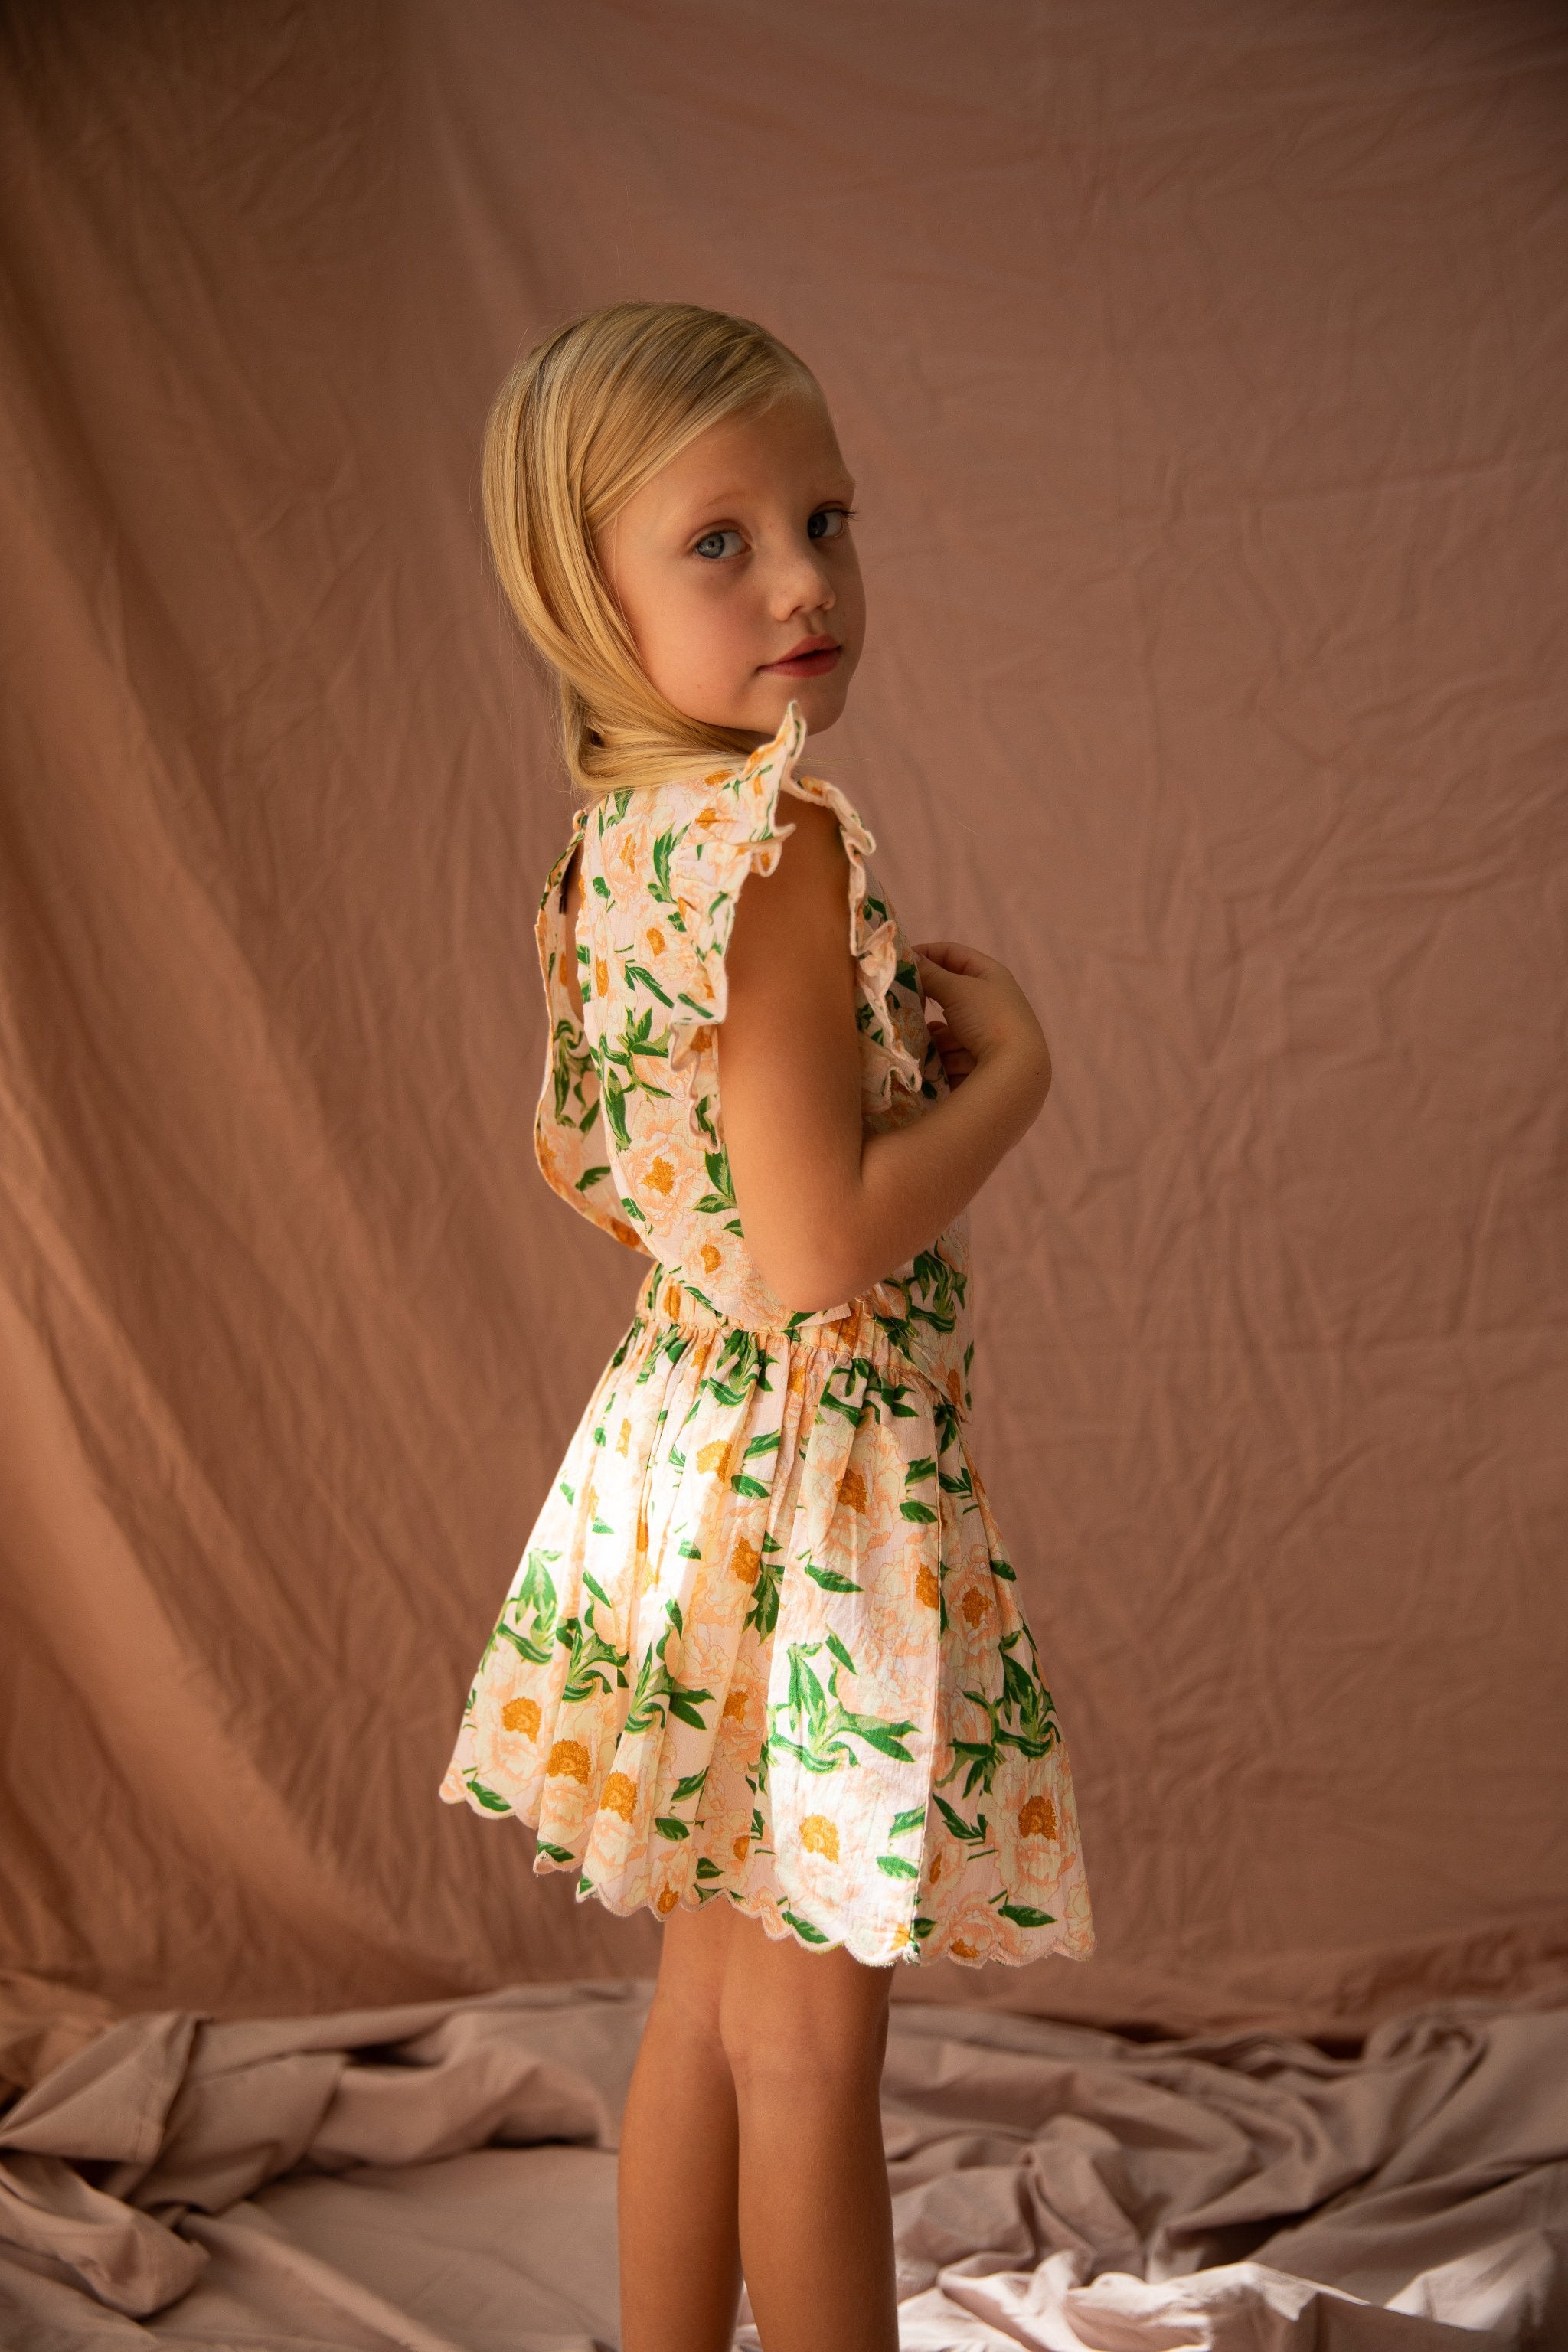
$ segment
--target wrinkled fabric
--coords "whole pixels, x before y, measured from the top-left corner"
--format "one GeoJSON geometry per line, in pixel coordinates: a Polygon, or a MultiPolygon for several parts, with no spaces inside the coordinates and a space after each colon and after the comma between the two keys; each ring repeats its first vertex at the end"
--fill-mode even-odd
{"type": "Polygon", "coordinates": [[[868,0],[796,10],[764,0],[13,1],[0,25],[0,1706],[6,1729],[0,2073],[20,2084],[81,2031],[124,2011],[321,2012],[656,1968],[661,1930],[531,1874],[525,1841],[436,1797],[477,1657],[645,1269],[551,1194],[530,1146],[546,1042],[531,925],[573,814],[544,689],[486,564],[478,457],[488,403],[516,354],[597,302],[650,293],[727,304],[777,331],[819,374],[855,480],[868,629],[846,718],[811,753],[864,818],[907,930],[1000,956],[1041,1013],[1056,1070],[1045,1112],[972,1202],[979,1459],[1069,1743],[1099,1943],[1078,1967],[896,1969],[893,1997],[999,2004],[1161,2035],[1258,2025],[1346,2038],[1426,2002],[1568,1994],[1568,1788],[1563,1733],[1568,1365],[1560,1103],[1568,1055],[1562,648],[1568,640],[1568,18],[1547,0],[868,0]]]}
{"type": "Polygon", "coordinates": [[[591,1394],[478,1666],[440,1794],[536,1830],[535,1873],[563,1869],[614,1914],[700,1906],[721,1895],[806,1948],[843,1947],[866,1964],[1088,1959],[1094,1932],[1068,1748],[964,1428],[971,1354],[966,1217],[855,1300],[789,1316],[752,1261],[730,1176],[714,1043],[727,1004],[725,954],[745,877],[773,873],[787,839],[786,791],[833,808],[845,846],[864,1118],[885,1132],[946,1095],[909,941],[865,861],[876,842],[838,788],[798,773],[805,724],[794,701],[775,736],[733,772],[609,794],[573,825],[584,863],[574,954],[584,979],[581,1024],[564,986],[563,854],[545,883],[537,934],[552,1042],[535,1121],[536,1152],[555,1191],[614,1238],[655,1255],[631,1325],[591,1394]]]}
{"type": "MultiPolygon", "coordinates": [[[[882,2094],[905,2352],[1557,2352],[1568,2332],[1568,2015],[1452,2003],[1385,2022],[1353,2056],[1265,2033],[1142,2042],[1082,2028],[929,2002],[892,2011],[882,2094]]],[[[608,1979],[330,2016],[225,2024],[174,2011],[124,2020],[0,2117],[0,2337],[13,2352],[264,2343],[280,2352],[594,2352],[618,2340],[614,2179],[619,2118],[652,1986],[608,1979]]],[[[757,2334],[743,2303],[736,2343],[755,2352],[757,2334]]]]}

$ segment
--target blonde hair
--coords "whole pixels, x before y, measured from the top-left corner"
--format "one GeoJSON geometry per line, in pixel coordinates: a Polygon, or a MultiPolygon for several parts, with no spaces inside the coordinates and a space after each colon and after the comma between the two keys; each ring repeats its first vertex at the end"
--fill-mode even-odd
{"type": "Polygon", "coordinates": [[[595,555],[595,536],[643,485],[700,434],[721,420],[804,389],[821,396],[815,376],[791,350],[752,320],[688,304],[625,301],[578,317],[518,361],[495,397],[485,428],[482,506],[492,560],[511,611],[556,677],[563,752],[574,786],[589,796],[744,758],[752,747],[743,733],[692,719],[671,706],[649,680],[595,555]]]}

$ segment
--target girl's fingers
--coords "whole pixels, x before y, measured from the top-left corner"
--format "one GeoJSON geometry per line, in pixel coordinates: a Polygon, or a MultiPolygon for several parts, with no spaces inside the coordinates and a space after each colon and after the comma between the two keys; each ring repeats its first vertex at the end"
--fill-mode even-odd
{"type": "Polygon", "coordinates": [[[938,971],[946,971],[958,976],[980,977],[992,968],[995,960],[961,942],[942,940],[912,943],[918,961],[938,971]]]}

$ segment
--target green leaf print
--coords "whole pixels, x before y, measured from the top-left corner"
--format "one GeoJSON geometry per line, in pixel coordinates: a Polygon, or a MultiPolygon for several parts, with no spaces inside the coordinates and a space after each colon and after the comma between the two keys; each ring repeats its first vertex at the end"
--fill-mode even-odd
{"type": "Polygon", "coordinates": [[[654,1827],[658,1836],[670,1841],[683,1841],[690,1836],[691,1825],[672,1816],[655,1817],[654,1827]]]}
{"type": "Polygon", "coordinates": [[[877,1857],[879,1868],[889,1876],[906,1879],[917,1879],[920,1874],[915,1864],[899,1856],[884,1854],[877,1857]]]}
{"type": "Polygon", "coordinates": [[[826,1946],[830,1940],[826,1934],[796,1915],[787,1905],[780,1904],[781,1914],[797,1934],[809,1943],[826,1946]]]}
{"type": "MultiPolygon", "coordinates": [[[[706,1376],[692,1402],[688,1419],[696,1414],[705,1394],[730,1407],[743,1407],[754,1392],[771,1393],[772,1386],[768,1375],[774,1360],[759,1342],[756,1333],[736,1327],[726,1337],[714,1370],[706,1376]]],[[[712,1304],[696,1286],[689,1283],[685,1286],[706,1305],[712,1304]]],[[[745,1451],[750,1456],[758,1441],[753,1441],[745,1451]]]]}
{"type": "Polygon", "coordinates": [[[837,1572],[818,1565],[807,1556],[801,1555],[800,1564],[806,1575],[826,1591],[843,1593],[862,1591],[864,1588],[858,1582],[837,1572]]]}
{"type": "Polygon", "coordinates": [[[974,1824],[968,1823],[945,1799],[937,1794],[935,1801],[952,1834],[960,1841],[978,1845],[983,1844],[988,1834],[988,1818],[982,1812],[974,1824]]]}
{"type": "Polygon", "coordinates": [[[617,1076],[606,1069],[602,1079],[602,1095],[607,1120],[615,1141],[625,1150],[630,1147],[630,1135],[625,1114],[626,1091],[617,1076]]]}
{"type": "Polygon", "coordinates": [[[623,1730],[634,1734],[649,1728],[671,1716],[697,1729],[707,1729],[700,1706],[713,1699],[712,1692],[679,1683],[664,1655],[668,1643],[683,1633],[683,1622],[678,1602],[672,1598],[666,1603],[667,1622],[665,1631],[644,1654],[623,1730]]]}
{"type": "Polygon", "coordinates": [[[686,828],[668,830],[656,838],[651,850],[651,876],[647,883],[649,897],[665,908],[670,927],[684,933],[686,928],[670,882],[670,860],[676,844],[684,835],[686,828]]]}
{"type": "Polygon", "coordinates": [[[616,1686],[626,1688],[625,1668],[630,1654],[605,1641],[596,1629],[593,1603],[580,1614],[563,1618],[556,1629],[556,1640],[568,1649],[568,1664],[561,1695],[563,1703],[576,1703],[592,1696],[609,1693],[613,1672],[616,1686]]]}
{"type": "Polygon", "coordinates": [[[523,1574],[509,1606],[509,1612],[520,1626],[524,1611],[532,1612],[534,1637],[548,1640],[552,1631],[559,1603],[557,1592],[545,1563],[560,1558],[559,1549],[531,1549],[526,1554],[523,1574]]]}
{"type": "Polygon", "coordinates": [[[1055,1916],[1026,1905],[1002,1901],[999,1907],[1001,1916],[1026,1928],[1034,1928],[1055,1923],[1055,1916]]]}
{"type": "Polygon", "coordinates": [[[918,1500],[907,1499],[900,1505],[900,1514],[904,1519],[918,1523],[935,1523],[938,1518],[938,1513],[929,1506],[918,1500]]]}
{"type": "MultiPolygon", "coordinates": [[[[777,1431],[759,1433],[748,1443],[742,1455],[742,1462],[759,1461],[769,1454],[776,1455],[780,1445],[780,1434],[777,1431]]],[[[771,1492],[771,1484],[749,1475],[742,1470],[731,1474],[730,1485],[732,1491],[752,1498],[766,1498],[771,1492]]]]}
{"type": "Polygon", "coordinates": [[[773,1633],[776,1624],[784,1568],[784,1550],[779,1541],[765,1531],[760,1549],[762,1556],[756,1582],[752,1589],[752,1601],[743,1624],[764,1638],[773,1633]]]}
{"type": "Polygon", "coordinates": [[[671,1007],[672,1001],[646,967],[635,962],[627,961],[624,967],[625,975],[627,980],[643,985],[667,1007],[671,1007]]]}
{"type": "Polygon", "coordinates": [[[573,1188],[581,1192],[610,1176],[611,1168],[607,1165],[587,1168],[573,1188]]]}
{"type": "Polygon", "coordinates": [[[572,1864],[577,1859],[570,1849],[540,1839],[538,1843],[538,1852],[560,1864],[572,1864]]]}
{"type": "Polygon", "coordinates": [[[1060,1740],[1052,1698],[1032,1668],[1012,1655],[1013,1647],[1028,1633],[1025,1625],[1002,1638],[1003,1693],[994,1702],[979,1690],[965,1690],[964,1695],[984,1712],[988,1721],[988,1737],[981,1740],[952,1739],[953,1762],[939,1785],[943,1785],[968,1761],[969,1769],[963,1793],[968,1797],[979,1784],[989,1793],[1004,1750],[1010,1748],[1035,1760],[1051,1752],[1060,1740]]]}
{"type": "Polygon", "coordinates": [[[770,1716],[784,1717],[802,1737],[791,1739],[776,1727],[771,1729],[766,1745],[792,1754],[809,1770],[825,1773],[861,1761],[848,1744],[853,1738],[900,1762],[914,1760],[902,1740],[919,1727],[915,1722],[859,1714],[847,1707],[838,1696],[837,1677],[844,1665],[856,1672],[852,1660],[836,1635],[828,1635],[828,1644],[836,1659],[826,1688],[807,1662],[825,1643],[790,1644],[788,1696],[769,1707],[770,1716]]]}
{"type": "Polygon", "coordinates": [[[552,1069],[554,1118],[558,1123],[567,1123],[574,1100],[578,1112],[596,1110],[596,1105],[586,1106],[585,1081],[595,1066],[593,1050],[582,1043],[582,1034],[574,1016],[564,1016],[554,1024],[552,1032],[552,1069]]]}
{"type": "Polygon", "coordinates": [[[697,1212],[720,1214],[736,1208],[737,1204],[726,1150],[721,1146],[718,1150],[705,1152],[703,1156],[711,1191],[699,1199],[693,1205],[697,1212]]]}
{"type": "Polygon", "coordinates": [[[695,1875],[699,1881],[721,1879],[723,1875],[721,1866],[705,1855],[698,1858],[695,1870],[695,1875]]]}
{"type": "Polygon", "coordinates": [[[896,1838],[923,1828],[926,1818],[927,1808],[923,1804],[902,1811],[895,1815],[889,1832],[890,1837],[896,1838]]]}
{"type": "Polygon", "coordinates": [[[626,1096],[639,1091],[652,1097],[668,1098],[669,1089],[657,1085],[639,1066],[645,1060],[668,1060],[668,1032],[654,1034],[652,1007],[639,1013],[628,1005],[625,1012],[620,1036],[614,1044],[606,1038],[601,1044],[602,1088],[614,1126],[613,1095],[618,1093],[623,1103],[626,1096]]]}
{"type": "Polygon", "coordinates": [[[488,1810],[499,1812],[509,1812],[512,1810],[508,1801],[485,1786],[472,1774],[465,1775],[465,1784],[482,1807],[488,1810]]]}
{"type": "Polygon", "coordinates": [[[531,1664],[542,1665],[549,1664],[552,1654],[549,1641],[540,1642],[532,1641],[502,1621],[495,1629],[496,1636],[508,1642],[531,1664]]]}

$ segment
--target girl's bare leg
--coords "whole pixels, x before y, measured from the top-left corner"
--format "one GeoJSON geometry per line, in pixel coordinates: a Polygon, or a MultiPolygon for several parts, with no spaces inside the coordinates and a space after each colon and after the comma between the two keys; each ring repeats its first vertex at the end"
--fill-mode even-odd
{"type": "Polygon", "coordinates": [[[737,2116],[734,2085],[718,2027],[726,1952],[733,1927],[747,1925],[726,1898],[717,1897],[698,1912],[677,1906],[664,1924],[658,1977],[624,2110],[617,2170],[618,2226],[622,2352],[731,2352],[741,2284],[737,2212],[737,2116]]]}
{"type": "Polygon", "coordinates": [[[860,1964],[841,1948],[811,1952],[790,1938],[772,1942],[758,1921],[737,1913],[731,1927],[721,1992],[720,2032],[733,2079],[739,2127],[739,2234],[748,2294],[765,2352],[898,2352],[895,2261],[879,2097],[892,1969],[860,1964]]]}

